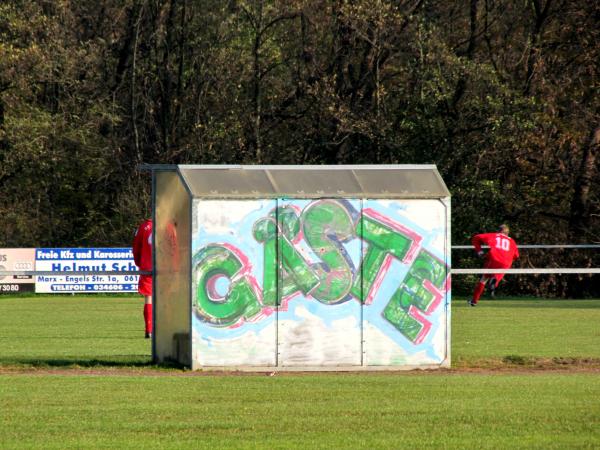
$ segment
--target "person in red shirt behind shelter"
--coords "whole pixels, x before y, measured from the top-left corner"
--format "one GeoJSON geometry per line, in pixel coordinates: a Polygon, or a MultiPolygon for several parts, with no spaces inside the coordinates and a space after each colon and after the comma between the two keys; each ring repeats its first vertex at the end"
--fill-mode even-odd
{"type": "MultiPolygon", "coordinates": [[[[139,226],[135,234],[132,247],[133,254],[135,263],[141,271],[152,271],[152,234],[153,224],[151,219],[145,219],[139,226]]],[[[145,323],[145,338],[152,338],[152,275],[139,275],[138,292],[145,297],[144,308],[143,312],[145,323]]]]}
{"type": "MultiPolygon", "coordinates": [[[[478,255],[485,258],[484,268],[490,268],[497,269],[510,268],[514,260],[518,258],[519,254],[516,242],[508,236],[509,232],[509,227],[504,224],[499,227],[498,232],[494,233],[490,233],[478,234],[472,237],[471,241],[478,255]],[[489,251],[486,255],[482,249],[482,245],[489,245],[489,251]]],[[[496,274],[484,274],[476,286],[474,290],[472,299],[468,302],[470,306],[476,306],[487,284],[489,290],[493,297],[495,289],[500,281],[505,275],[498,273],[496,274]]]]}

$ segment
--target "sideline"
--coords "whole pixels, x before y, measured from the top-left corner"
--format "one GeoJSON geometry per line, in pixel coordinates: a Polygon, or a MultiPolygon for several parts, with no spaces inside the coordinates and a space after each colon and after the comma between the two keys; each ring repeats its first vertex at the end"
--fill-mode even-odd
{"type": "Polygon", "coordinates": [[[588,359],[557,358],[553,359],[537,359],[529,363],[521,364],[508,363],[497,360],[481,361],[481,365],[467,365],[450,368],[402,370],[394,371],[322,371],[301,372],[287,371],[265,372],[230,371],[193,371],[185,369],[137,368],[84,368],[78,367],[64,368],[0,366],[0,376],[73,376],[96,377],[130,376],[143,377],[272,377],[299,377],[322,376],[340,377],[355,376],[382,377],[406,377],[423,375],[434,376],[446,376],[472,374],[476,375],[563,374],[585,373],[600,374],[600,358],[588,359]]]}

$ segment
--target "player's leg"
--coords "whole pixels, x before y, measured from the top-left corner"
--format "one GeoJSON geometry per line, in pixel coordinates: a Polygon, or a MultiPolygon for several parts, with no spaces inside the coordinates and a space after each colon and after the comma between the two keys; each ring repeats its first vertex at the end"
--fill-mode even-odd
{"type": "Polygon", "coordinates": [[[489,293],[492,298],[495,297],[495,290],[497,286],[497,282],[495,277],[491,277],[490,279],[489,277],[487,284],[487,288],[489,293]]]}
{"type": "Polygon", "coordinates": [[[490,293],[491,297],[495,297],[495,292],[501,280],[504,276],[504,274],[493,274],[495,275],[491,276],[488,282],[488,289],[490,293]]]}
{"type": "Polygon", "coordinates": [[[151,338],[152,334],[152,295],[144,296],[144,308],[143,313],[145,324],[145,338],[151,338]]]}
{"type": "Polygon", "coordinates": [[[480,298],[484,291],[485,287],[488,278],[485,274],[476,285],[473,292],[472,299],[468,302],[470,306],[476,306],[480,298]]]}
{"type": "Polygon", "coordinates": [[[139,293],[144,296],[144,301],[143,314],[145,325],[145,338],[150,338],[152,335],[152,322],[153,324],[152,315],[152,277],[145,275],[141,275],[139,279],[138,290],[139,293]]]}

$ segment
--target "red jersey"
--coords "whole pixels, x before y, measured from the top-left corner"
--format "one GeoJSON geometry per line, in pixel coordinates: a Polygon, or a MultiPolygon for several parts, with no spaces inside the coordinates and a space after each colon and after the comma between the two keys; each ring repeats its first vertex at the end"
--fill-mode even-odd
{"type": "Polygon", "coordinates": [[[132,248],[135,264],[143,271],[152,271],[152,231],[153,225],[151,219],[146,219],[137,229],[133,242],[132,248]]]}
{"type": "MultiPolygon", "coordinates": [[[[134,238],[132,248],[135,264],[143,271],[152,271],[152,232],[153,224],[150,219],[146,219],[137,229],[134,238]]],[[[139,275],[138,292],[145,296],[152,296],[152,275],[139,275]]]]}
{"type": "Polygon", "coordinates": [[[481,251],[482,245],[487,245],[491,248],[486,256],[486,263],[485,267],[492,268],[510,268],[514,260],[519,257],[518,249],[515,241],[507,235],[497,232],[499,233],[491,233],[479,234],[472,237],[471,242],[477,252],[481,251]]]}

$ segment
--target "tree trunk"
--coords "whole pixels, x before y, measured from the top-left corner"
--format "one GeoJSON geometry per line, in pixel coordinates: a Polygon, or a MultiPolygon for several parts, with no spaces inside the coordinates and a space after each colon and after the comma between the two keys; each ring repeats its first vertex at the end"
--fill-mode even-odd
{"type": "Polygon", "coordinates": [[[254,138],[256,163],[260,165],[263,161],[261,135],[261,125],[262,103],[261,98],[262,94],[261,89],[261,76],[260,51],[262,44],[263,20],[263,4],[262,0],[258,2],[258,8],[256,20],[256,25],[253,49],[253,90],[252,95],[254,118],[254,138]]]}
{"type": "Polygon", "coordinates": [[[552,0],[547,0],[545,5],[541,5],[540,0],[531,0],[534,9],[535,17],[535,22],[531,33],[529,46],[530,45],[525,78],[525,83],[523,91],[524,95],[530,95],[532,91],[533,82],[538,63],[541,57],[542,36],[542,32],[545,22],[548,17],[552,0]]]}
{"type": "Polygon", "coordinates": [[[600,125],[592,131],[588,144],[584,148],[579,171],[575,185],[574,193],[571,205],[569,228],[569,232],[572,242],[579,241],[584,241],[589,228],[590,216],[590,191],[593,179],[596,169],[596,158],[600,145],[600,125]]]}

